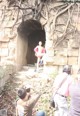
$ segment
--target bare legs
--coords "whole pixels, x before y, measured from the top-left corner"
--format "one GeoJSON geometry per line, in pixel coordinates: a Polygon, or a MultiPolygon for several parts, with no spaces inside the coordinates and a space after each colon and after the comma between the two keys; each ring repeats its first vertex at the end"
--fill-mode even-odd
{"type": "Polygon", "coordinates": [[[37,57],[37,71],[39,71],[39,67],[42,66],[44,67],[44,60],[42,55],[41,57],[37,57]]]}
{"type": "Polygon", "coordinates": [[[37,59],[37,72],[39,69],[39,63],[41,58],[39,56],[37,59]]]}

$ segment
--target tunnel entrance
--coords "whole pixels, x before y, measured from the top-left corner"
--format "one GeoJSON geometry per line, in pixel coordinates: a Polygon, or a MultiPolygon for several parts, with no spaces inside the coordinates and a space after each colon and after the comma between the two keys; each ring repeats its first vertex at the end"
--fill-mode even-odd
{"type": "Polygon", "coordinates": [[[19,65],[23,65],[32,64],[36,63],[36,59],[37,60],[35,56],[34,49],[38,44],[40,40],[41,41],[42,41],[44,47],[45,43],[45,31],[42,26],[41,23],[35,20],[29,19],[31,20],[27,20],[21,23],[17,29],[18,34],[17,45],[17,62],[19,65]]]}

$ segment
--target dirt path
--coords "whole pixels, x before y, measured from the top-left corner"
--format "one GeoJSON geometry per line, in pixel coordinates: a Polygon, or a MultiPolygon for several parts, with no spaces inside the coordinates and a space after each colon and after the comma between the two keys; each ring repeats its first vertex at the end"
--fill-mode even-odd
{"type": "Polygon", "coordinates": [[[29,84],[37,91],[45,92],[41,97],[38,102],[37,105],[37,109],[41,109],[46,111],[47,116],[52,116],[52,112],[53,112],[51,108],[50,109],[50,105],[49,103],[51,94],[52,86],[53,78],[49,77],[49,75],[46,75],[41,68],[39,72],[35,72],[35,68],[33,67],[24,67],[22,71],[16,73],[15,75],[11,76],[10,80],[8,82],[5,86],[4,90],[0,96],[0,109],[6,109],[7,111],[7,116],[15,116],[15,109],[17,97],[17,91],[21,86],[25,84],[29,84]]]}

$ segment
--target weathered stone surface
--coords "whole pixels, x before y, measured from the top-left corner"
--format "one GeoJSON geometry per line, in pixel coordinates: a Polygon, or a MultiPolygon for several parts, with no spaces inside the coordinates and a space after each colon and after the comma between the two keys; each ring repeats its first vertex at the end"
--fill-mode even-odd
{"type": "Polygon", "coordinates": [[[1,64],[6,65],[14,65],[15,63],[15,58],[12,56],[9,56],[5,57],[1,57],[1,64]]]}
{"type": "Polygon", "coordinates": [[[67,64],[67,57],[59,56],[53,58],[54,60],[53,64],[56,65],[63,65],[67,64]]]}
{"type": "Polygon", "coordinates": [[[78,65],[80,68],[80,50],[79,48],[79,52],[78,61],[78,65]]]}
{"type": "Polygon", "coordinates": [[[67,49],[63,48],[65,49],[60,50],[59,48],[59,50],[55,50],[55,56],[65,56],[66,57],[68,53],[67,49]]]}
{"type": "Polygon", "coordinates": [[[75,78],[76,78],[78,70],[79,70],[79,66],[74,64],[72,67],[72,73],[75,78]]]}
{"type": "Polygon", "coordinates": [[[67,57],[59,56],[56,56],[52,57],[47,57],[46,60],[46,64],[51,65],[55,65],[60,66],[58,65],[63,65],[67,64],[67,57]]]}
{"type": "Polygon", "coordinates": [[[48,56],[51,57],[49,56],[54,57],[54,50],[48,50],[47,53],[48,56]]]}
{"type": "Polygon", "coordinates": [[[8,47],[8,43],[2,43],[1,46],[1,48],[7,48],[8,47]]]}
{"type": "Polygon", "coordinates": [[[2,44],[0,41],[0,49],[2,44]]]}
{"type": "Polygon", "coordinates": [[[76,40],[74,36],[74,39],[70,39],[68,44],[68,48],[72,48],[77,49],[79,48],[79,37],[78,36],[80,35],[76,35],[77,39],[76,40]]]}
{"type": "Polygon", "coordinates": [[[47,63],[51,63],[55,61],[54,60],[53,57],[49,57],[48,54],[45,59],[46,64],[47,63]]]}
{"type": "Polygon", "coordinates": [[[1,51],[1,56],[3,57],[4,56],[8,56],[8,48],[2,48],[1,51]]]}
{"type": "Polygon", "coordinates": [[[1,65],[5,65],[6,63],[6,57],[2,57],[1,55],[1,65]]]}
{"type": "Polygon", "coordinates": [[[47,40],[46,43],[46,49],[48,49],[52,48],[53,44],[53,41],[51,40],[47,40]]]}
{"type": "Polygon", "coordinates": [[[10,50],[9,48],[9,55],[11,56],[15,56],[15,48],[11,48],[10,50]]]}
{"type": "MultiPolygon", "coordinates": [[[[56,65],[65,65],[68,61],[71,64],[75,64],[79,62],[75,57],[77,57],[77,59],[80,59],[78,55],[79,39],[79,38],[78,34],[75,33],[75,36],[72,35],[74,34],[69,33],[69,35],[67,34],[66,38],[62,39],[58,46],[60,46],[59,47],[57,51],[53,51],[54,43],[56,43],[61,39],[62,35],[65,31],[66,27],[65,25],[67,22],[68,17],[67,13],[63,13],[61,16],[57,17],[57,19],[56,21],[55,18],[52,17],[56,15],[57,8],[53,12],[53,9],[52,8],[62,4],[64,3],[56,3],[54,4],[50,3],[48,7],[49,7],[50,11],[49,17],[47,17],[47,13],[46,12],[46,17],[44,18],[42,17],[40,21],[41,21],[42,25],[44,25],[46,37],[45,45],[47,53],[46,51],[46,55],[47,54],[45,58],[45,64],[56,65]],[[48,18],[50,19],[46,22],[45,18],[48,18]],[[55,20],[56,23],[56,25],[53,24],[54,20],[55,20]],[[68,48],[75,48],[77,49],[72,49],[68,50],[68,48]],[[62,50],[60,49],[59,48],[62,48],[62,50]],[[67,57],[68,55],[69,57],[69,58],[67,57]],[[54,28],[55,26],[55,30],[54,28]],[[51,34],[53,33],[53,35],[51,34]],[[53,32],[52,31],[53,29],[53,32]],[[73,58],[70,58],[71,57],[73,58]]],[[[22,64],[23,65],[27,64],[27,53],[30,49],[29,50],[28,41],[26,45],[24,41],[23,42],[18,40],[19,41],[14,40],[15,38],[19,39],[16,36],[16,31],[15,27],[11,32],[11,28],[6,28],[0,31],[0,50],[1,61],[6,63],[10,63],[11,64],[14,60],[15,64],[17,62],[18,65],[22,64]],[[15,54],[16,56],[16,61],[15,58],[15,54]],[[16,53],[16,49],[17,47],[17,51],[16,53]]],[[[11,26],[15,23],[17,15],[14,9],[12,7],[13,11],[13,12],[10,11],[6,12],[6,17],[3,22],[2,27],[11,26]],[[12,17],[9,17],[10,16],[12,17]]],[[[79,23],[80,18],[77,19],[76,14],[77,13],[75,13],[71,20],[72,20],[72,24],[73,26],[69,25],[70,26],[71,26],[70,29],[68,28],[67,32],[72,31],[74,26],[75,26],[75,19],[77,20],[77,24],[76,27],[79,32],[80,28],[80,21],[79,23]]],[[[0,15],[1,17],[2,13],[0,10],[0,15]]],[[[47,8],[44,8],[44,12],[46,9],[47,8]]],[[[33,2],[30,3],[33,4],[33,2]]],[[[2,19],[2,18],[0,19],[1,21],[2,19]]]]}
{"type": "MultiPolygon", "coordinates": [[[[80,30],[80,23],[78,23],[77,28],[79,32],[80,30]]],[[[78,19],[80,20],[80,18],[78,19]]],[[[79,21],[79,22],[80,22],[80,21],[79,21]]]]}
{"type": "Polygon", "coordinates": [[[8,35],[1,35],[0,33],[0,41],[3,42],[9,42],[9,40],[8,35]]]}
{"type": "Polygon", "coordinates": [[[0,49],[0,57],[1,55],[1,47],[0,49]]]}
{"type": "Polygon", "coordinates": [[[15,48],[16,45],[15,44],[16,39],[15,41],[11,41],[11,39],[8,45],[9,48],[15,48]]]}
{"type": "Polygon", "coordinates": [[[73,65],[77,65],[78,61],[77,57],[68,57],[68,64],[73,65]]]}
{"type": "Polygon", "coordinates": [[[79,49],[71,49],[69,50],[68,51],[68,56],[74,56],[78,57],[79,53],[79,49]]]}

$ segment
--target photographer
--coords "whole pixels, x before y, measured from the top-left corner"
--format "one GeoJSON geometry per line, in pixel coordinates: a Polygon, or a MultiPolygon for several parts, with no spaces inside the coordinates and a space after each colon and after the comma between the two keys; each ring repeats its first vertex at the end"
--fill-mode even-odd
{"type": "Polygon", "coordinates": [[[29,88],[22,88],[18,90],[18,96],[19,98],[17,102],[16,111],[16,116],[40,116],[45,116],[45,113],[42,111],[37,112],[37,115],[36,115],[36,111],[33,110],[33,109],[41,95],[42,94],[38,94],[38,93],[34,95],[31,95],[31,89],[29,88]]]}

